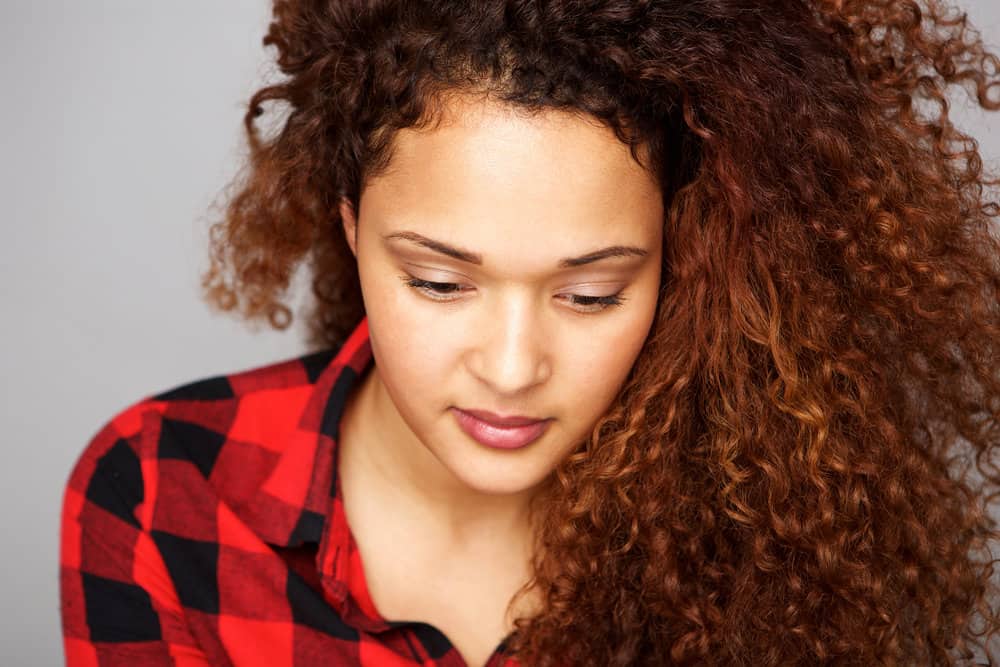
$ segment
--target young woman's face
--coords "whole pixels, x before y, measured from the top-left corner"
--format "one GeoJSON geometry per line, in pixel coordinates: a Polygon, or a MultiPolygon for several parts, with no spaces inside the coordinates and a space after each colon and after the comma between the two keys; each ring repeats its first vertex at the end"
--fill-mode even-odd
{"type": "Polygon", "coordinates": [[[465,486],[491,495],[524,492],[544,481],[559,461],[584,440],[619,391],[649,332],[657,301],[660,277],[663,205],[658,183],[633,160],[609,128],[555,111],[529,119],[497,105],[454,100],[446,123],[434,130],[399,131],[389,172],[369,182],[361,195],[356,246],[353,213],[343,204],[344,231],[356,256],[377,376],[410,432],[399,436],[427,449],[465,486]],[[527,446],[507,450],[484,445],[461,428],[457,408],[549,420],[546,432],[527,446]],[[589,256],[613,246],[629,249],[590,261],[562,261],[589,256]],[[461,252],[465,259],[440,251],[447,246],[461,252]]]}

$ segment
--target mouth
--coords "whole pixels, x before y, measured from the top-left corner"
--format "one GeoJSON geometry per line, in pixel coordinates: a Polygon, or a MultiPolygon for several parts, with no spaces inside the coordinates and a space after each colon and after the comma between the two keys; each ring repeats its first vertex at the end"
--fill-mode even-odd
{"type": "Polygon", "coordinates": [[[552,420],[520,416],[501,416],[489,412],[451,408],[460,428],[468,435],[479,443],[492,448],[505,449],[515,449],[523,447],[538,439],[547,429],[552,420]]]}
{"type": "Polygon", "coordinates": [[[546,420],[545,419],[516,415],[505,416],[482,410],[476,410],[455,408],[480,420],[499,427],[511,427],[532,425],[546,420]]]}

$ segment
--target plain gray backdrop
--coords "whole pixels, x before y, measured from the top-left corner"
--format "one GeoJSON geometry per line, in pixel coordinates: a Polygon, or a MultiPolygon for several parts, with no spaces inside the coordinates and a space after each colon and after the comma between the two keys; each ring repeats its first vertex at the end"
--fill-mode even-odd
{"type": "MultiPolygon", "coordinates": [[[[195,379],[257,366],[303,353],[301,323],[282,333],[263,328],[255,332],[231,317],[215,315],[199,300],[198,277],[207,264],[207,225],[218,217],[211,207],[240,165],[244,150],[241,123],[247,99],[262,82],[273,80],[272,51],[261,46],[271,10],[267,0],[93,0],[0,0],[4,17],[0,24],[0,147],[0,191],[6,211],[0,255],[0,293],[4,310],[0,364],[3,381],[2,428],[9,435],[0,469],[0,516],[7,531],[0,554],[3,587],[0,607],[0,663],[7,665],[57,665],[63,663],[58,591],[58,528],[63,486],[78,455],[105,420],[140,397],[195,379]]],[[[995,170],[1000,150],[1000,114],[971,112],[963,93],[954,98],[956,123],[980,139],[983,156],[995,170]]],[[[966,0],[962,5],[993,51],[1000,53],[1000,4],[992,0],[966,0]]]]}

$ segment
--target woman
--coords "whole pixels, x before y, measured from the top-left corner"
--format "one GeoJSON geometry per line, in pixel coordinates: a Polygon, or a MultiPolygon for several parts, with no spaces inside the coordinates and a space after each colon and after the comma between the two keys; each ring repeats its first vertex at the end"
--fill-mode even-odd
{"type": "Polygon", "coordinates": [[[489,2],[277,0],[268,36],[285,79],[254,94],[246,117],[250,167],[214,231],[204,294],[211,305],[284,329],[294,319],[282,296],[299,264],[307,262],[316,304],[307,317],[313,354],[228,375],[206,378],[142,399],[112,418],[83,451],[66,488],[62,527],[62,615],[69,664],[402,665],[915,665],[987,658],[998,631],[989,547],[999,537],[987,501],[995,486],[1000,406],[1000,247],[976,143],[949,124],[946,85],[970,83],[986,109],[998,62],[969,27],[936,2],[533,1],[489,2]],[[274,102],[284,114],[276,132],[263,137],[256,125],[274,102]]]}

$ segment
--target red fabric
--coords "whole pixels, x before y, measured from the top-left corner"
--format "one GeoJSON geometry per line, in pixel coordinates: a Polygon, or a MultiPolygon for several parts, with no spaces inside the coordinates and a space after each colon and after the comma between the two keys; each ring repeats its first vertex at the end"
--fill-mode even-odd
{"type": "MultiPolygon", "coordinates": [[[[464,660],[440,631],[426,623],[382,619],[370,599],[358,550],[348,526],[336,474],[336,439],[339,420],[348,394],[372,362],[366,319],[362,319],[342,346],[237,373],[198,380],[140,400],[116,414],[95,435],[75,463],[64,491],[60,535],[60,604],[65,656],[70,667],[235,665],[239,667],[384,666],[466,667],[464,660]]],[[[518,667],[502,640],[487,663],[487,667],[518,667]]]]}

